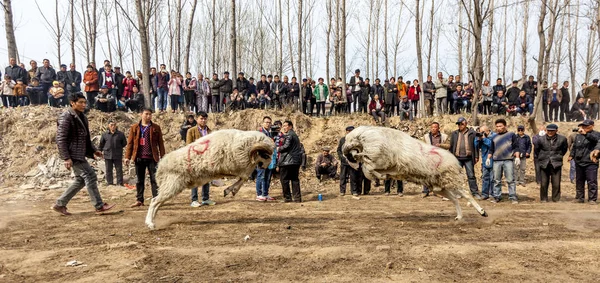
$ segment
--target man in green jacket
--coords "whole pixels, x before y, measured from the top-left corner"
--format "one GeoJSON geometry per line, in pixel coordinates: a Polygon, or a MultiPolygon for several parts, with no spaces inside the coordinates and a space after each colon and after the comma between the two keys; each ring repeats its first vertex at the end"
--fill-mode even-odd
{"type": "Polygon", "coordinates": [[[319,77],[318,82],[313,91],[313,93],[315,97],[317,109],[317,116],[318,118],[322,110],[322,115],[325,116],[325,104],[329,95],[328,85],[324,84],[324,79],[319,77]]]}

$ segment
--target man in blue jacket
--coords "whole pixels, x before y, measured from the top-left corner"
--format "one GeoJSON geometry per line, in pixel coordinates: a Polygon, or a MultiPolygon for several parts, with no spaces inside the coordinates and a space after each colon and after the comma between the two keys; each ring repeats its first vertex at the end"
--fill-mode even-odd
{"type": "Polygon", "coordinates": [[[532,149],[532,145],[531,138],[525,134],[525,128],[523,125],[519,125],[517,129],[518,152],[519,152],[520,163],[515,169],[516,177],[516,181],[517,185],[525,186],[526,182],[525,177],[526,161],[530,156],[532,149]]]}
{"type": "Polygon", "coordinates": [[[492,140],[495,136],[495,133],[490,130],[488,126],[481,126],[476,136],[477,137],[474,142],[476,149],[481,151],[482,163],[482,200],[490,199],[488,198],[493,195],[493,185],[494,187],[493,179],[493,160],[490,159],[490,162],[487,162],[490,149],[492,145],[492,140]]]}

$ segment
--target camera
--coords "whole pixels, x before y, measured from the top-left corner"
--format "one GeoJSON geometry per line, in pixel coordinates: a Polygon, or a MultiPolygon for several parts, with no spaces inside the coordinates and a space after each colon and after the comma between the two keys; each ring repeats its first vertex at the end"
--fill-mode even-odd
{"type": "Polygon", "coordinates": [[[482,137],[483,134],[480,132],[476,132],[475,136],[476,134],[476,137],[482,137]]]}
{"type": "Polygon", "coordinates": [[[280,132],[280,128],[282,128],[278,125],[272,125],[270,129],[271,136],[273,137],[277,136],[280,132]]]}
{"type": "Polygon", "coordinates": [[[574,128],[573,127],[572,132],[577,132],[580,130],[578,128],[574,128]]]}

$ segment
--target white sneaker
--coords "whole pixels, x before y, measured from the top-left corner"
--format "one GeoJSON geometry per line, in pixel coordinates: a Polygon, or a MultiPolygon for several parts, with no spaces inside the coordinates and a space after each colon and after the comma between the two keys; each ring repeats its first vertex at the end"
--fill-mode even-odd
{"type": "Polygon", "coordinates": [[[190,206],[193,207],[199,207],[202,205],[197,201],[193,201],[190,206]]]}
{"type": "Polygon", "coordinates": [[[262,196],[257,196],[256,200],[259,201],[261,201],[262,202],[267,200],[267,198],[262,196]]]}

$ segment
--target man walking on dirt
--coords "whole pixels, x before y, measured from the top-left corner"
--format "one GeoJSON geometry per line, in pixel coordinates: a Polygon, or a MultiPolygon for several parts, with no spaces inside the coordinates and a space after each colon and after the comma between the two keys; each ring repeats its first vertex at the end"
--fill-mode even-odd
{"type": "Polygon", "coordinates": [[[576,165],[576,194],[574,202],[579,203],[584,203],[585,199],[585,184],[587,181],[588,189],[588,200],[590,205],[597,205],[597,190],[598,168],[598,152],[600,149],[600,133],[594,131],[594,121],[588,119],[579,124],[578,134],[575,138],[570,154],[569,161],[574,160],[576,165]]]}
{"type": "Polygon", "coordinates": [[[88,121],[84,113],[86,105],[86,97],[81,93],[74,93],[69,98],[71,106],[66,112],[62,113],[58,120],[58,124],[56,142],[58,147],[60,158],[64,161],[64,165],[68,170],[72,169],[75,176],[75,180],[63,194],[57,199],[56,204],[51,208],[55,211],[65,216],[72,215],[67,210],[67,204],[84,186],[87,187],[88,193],[97,213],[101,213],[109,210],[115,206],[103,202],[97,186],[97,176],[94,170],[87,161],[86,158],[102,157],[102,153],[95,148],[91,141],[88,121]]]}
{"type": "Polygon", "coordinates": [[[158,187],[155,176],[158,162],[165,154],[164,142],[162,132],[160,126],[152,122],[152,109],[144,109],[141,116],[141,121],[131,126],[128,137],[125,160],[125,164],[129,165],[130,160],[134,160],[137,179],[136,188],[137,192],[136,201],[131,207],[136,207],[143,206],[144,196],[146,169],[149,171],[152,191],[152,196],[156,197],[158,193],[158,187]]]}

